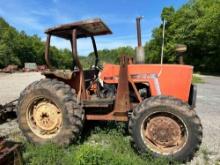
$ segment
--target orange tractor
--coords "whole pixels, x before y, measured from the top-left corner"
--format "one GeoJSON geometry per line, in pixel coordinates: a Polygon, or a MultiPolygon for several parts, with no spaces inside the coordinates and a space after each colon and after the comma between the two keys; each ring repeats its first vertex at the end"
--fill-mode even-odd
{"type": "Polygon", "coordinates": [[[166,64],[144,64],[144,52],[141,43],[141,39],[140,18],[137,19],[138,46],[136,50],[136,56],[134,59],[123,55],[120,60],[120,65],[110,64],[105,64],[102,68],[99,64],[98,53],[94,36],[103,35],[112,33],[108,27],[103,23],[101,19],[94,19],[67,24],[65,24],[46,30],[47,38],[45,52],[45,58],[47,65],[50,70],[42,73],[46,78],[32,83],[21,93],[17,107],[17,111],[19,126],[23,133],[29,141],[39,144],[45,143],[49,141],[61,145],[68,145],[79,137],[85,121],[91,120],[108,121],[119,121],[128,122],[132,143],[137,150],[141,153],[149,152],[156,156],[162,156],[182,161],[187,161],[191,159],[200,146],[202,137],[202,127],[199,118],[194,110],[196,98],[196,89],[192,82],[192,77],[193,67],[188,65],[166,64]],[[61,37],[69,41],[72,49],[73,63],[72,70],[57,70],[51,65],[49,56],[50,42],[51,36],[61,37]],[[90,37],[94,48],[95,60],[93,67],[84,71],[77,54],[77,39],[85,37],[90,37]]]}

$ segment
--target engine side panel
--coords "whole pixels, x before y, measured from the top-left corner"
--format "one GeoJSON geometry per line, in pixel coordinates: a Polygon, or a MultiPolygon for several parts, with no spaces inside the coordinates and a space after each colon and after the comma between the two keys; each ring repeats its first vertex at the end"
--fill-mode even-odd
{"type": "MultiPolygon", "coordinates": [[[[182,100],[185,102],[188,102],[189,95],[190,91],[190,87],[192,82],[192,78],[193,68],[194,67],[187,65],[165,64],[161,66],[160,64],[132,64],[128,65],[128,75],[132,80],[135,83],[148,83],[150,86],[150,88],[152,96],[161,95],[169,96],[173,96],[182,100]]],[[[103,71],[101,73],[100,78],[106,83],[118,83],[119,69],[119,65],[107,64],[104,67],[103,71]]]]}

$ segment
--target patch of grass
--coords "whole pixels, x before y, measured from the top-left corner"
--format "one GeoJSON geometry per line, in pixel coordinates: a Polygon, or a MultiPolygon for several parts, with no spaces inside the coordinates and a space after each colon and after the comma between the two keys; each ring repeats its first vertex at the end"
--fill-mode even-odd
{"type": "Polygon", "coordinates": [[[24,157],[25,164],[38,165],[46,164],[47,165],[58,164],[62,164],[63,159],[65,156],[65,150],[53,144],[48,143],[48,144],[40,146],[36,146],[28,143],[25,144],[25,149],[23,155],[23,159],[24,157]]]}
{"type": "Polygon", "coordinates": [[[203,79],[198,75],[194,74],[193,77],[192,82],[196,84],[197,83],[205,83],[203,79]]]}
{"type": "Polygon", "coordinates": [[[208,164],[209,160],[209,153],[207,149],[203,148],[204,149],[201,149],[202,156],[205,164],[208,164]]]}
{"type": "Polygon", "coordinates": [[[220,159],[216,160],[214,164],[216,165],[220,165],[220,159]]]}
{"type": "MultiPolygon", "coordinates": [[[[26,164],[35,165],[42,165],[40,164],[48,165],[52,165],[56,164],[63,165],[116,165],[151,165],[170,164],[171,161],[164,158],[153,158],[150,154],[142,155],[138,155],[130,145],[129,137],[123,124],[108,123],[106,124],[102,124],[98,126],[90,127],[85,133],[79,142],[66,148],[59,147],[53,144],[46,144],[42,146],[37,146],[27,143],[25,145],[23,154],[26,164]]],[[[177,164],[176,162],[172,162],[172,164],[177,164]]]]}
{"type": "Polygon", "coordinates": [[[207,147],[203,146],[202,149],[201,147],[197,154],[197,157],[201,159],[198,159],[196,163],[196,164],[201,165],[199,164],[210,165],[220,165],[220,163],[219,159],[214,158],[216,157],[211,157],[217,154],[216,152],[210,151],[207,147]]]}

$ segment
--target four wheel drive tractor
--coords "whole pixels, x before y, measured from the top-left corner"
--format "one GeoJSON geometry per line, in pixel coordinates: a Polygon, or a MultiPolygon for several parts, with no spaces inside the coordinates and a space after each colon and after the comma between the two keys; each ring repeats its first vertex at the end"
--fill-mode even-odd
{"type": "Polygon", "coordinates": [[[99,60],[94,36],[108,34],[112,33],[108,27],[103,23],[101,19],[95,19],[66,24],[54,27],[46,30],[47,37],[45,53],[45,59],[50,70],[43,73],[46,78],[32,83],[21,93],[17,107],[18,120],[20,128],[29,141],[39,144],[42,144],[49,141],[61,145],[66,145],[72,142],[78,138],[83,127],[84,121],[92,120],[107,121],[119,121],[128,122],[132,143],[137,150],[141,153],[149,152],[156,156],[162,156],[182,161],[186,161],[190,160],[198,149],[200,145],[202,137],[202,127],[199,118],[193,109],[196,97],[195,88],[192,84],[192,66],[172,64],[144,64],[144,55],[141,43],[140,18],[137,19],[138,45],[136,59],[130,58],[126,56],[121,56],[120,65],[110,64],[105,64],[102,69],[98,64],[99,60]],[[64,71],[53,68],[50,62],[49,53],[50,42],[51,36],[61,37],[70,41],[73,58],[73,69],[64,71]],[[77,54],[77,39],[85,37],[90,37],[93,45],[95,57],[95,63],[93,67],[84,71],[77,54]]]}

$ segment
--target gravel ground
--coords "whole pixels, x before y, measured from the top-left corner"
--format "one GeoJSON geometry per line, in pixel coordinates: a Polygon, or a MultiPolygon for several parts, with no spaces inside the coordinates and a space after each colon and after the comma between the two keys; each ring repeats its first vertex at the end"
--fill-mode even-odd
{"type": "Polygon", "coordinates": [[[203,127],[203,140],[202,145],[197,157],[193,160],[193,164],[216,164],[220,165],[220,107],[219,109],[220,103],[220,77],[210,76],[201,76],[202,78],[205,82],[204,84],[198,84],[197,105],[196,110],[201,120],[203,127]]]}
{"type": "Polygon", "coordinates": [[[26,73],[20,73],[6,74],[0,73],[0,104],[3,104],[11,101],[18,98],[20,94],[21,91],[29,84],[44,77],[40,73],[34,72],[30,72],[26,73]]]}
{"type": "MultiPolygon", "coordinates": [[[[208,76],[201,76],[205,82],[204,84],[198,84],[197,106],[196,110],[201,120],[203,127],[203,141],[200,150],[197,155],[189,164],[220,164],[220,108],[218,107],[220,104],[220,77],[208,76]]],[[[14,99],[18,98],[20,93],[26,86],[32,82],[44,77],[38,73],[24,73],[4,74],[0,73],[0,104],[3,104],[9,102],[14,99]]],[[[16,119],[7,123],[0,125],[0,135],[8,136],[13,139],[17,140],[21,140],[21,134],[16,123],[16,119]]]]}

